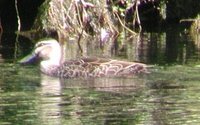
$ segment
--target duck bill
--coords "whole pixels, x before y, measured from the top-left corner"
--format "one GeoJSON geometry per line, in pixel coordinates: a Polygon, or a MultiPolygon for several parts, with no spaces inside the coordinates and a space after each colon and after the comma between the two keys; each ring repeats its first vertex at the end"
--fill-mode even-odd
{"type": "Polygon", "coordinates": [[[20,64],[26,64],[24,65],[28,64],[32,64],[38,61],[38,56],[34,53],[32,53],[28,55],[19,61],[20,64]]]}

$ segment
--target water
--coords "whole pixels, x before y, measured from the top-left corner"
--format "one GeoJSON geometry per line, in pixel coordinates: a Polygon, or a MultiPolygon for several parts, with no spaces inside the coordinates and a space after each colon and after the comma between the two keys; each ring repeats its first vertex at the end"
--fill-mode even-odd
{"type": "Polygon", "coordinates": [[[200,92],[199,94],[200,87],[199,83],[200,77],[198,67],[182,66],[155,67],[152,71],[151,75],[140,76],[132,78],[106,78],[84,79],[69,79],[65,80],[46,76],[47,75],[40,75],[35,67],[30,66],[25,68],[14,64],[1,64],[0,89],[0,124],[6,125],[13,124],[20,125],[25,124],[34,125],[38,124],[49,125],[56,125],[69,124],[78,125],[85,124],[89,125],[116,124],[142,124],[156,125],[175,124],[200,124],[200,110],[200,92]]]}
{"type": "MultiPolygon", "coordinates": [[[[9,60],[5,58],[5,61],[0,63],[0,125],[9,125],[13,124],[18,125],[69,125],[136,125],[159,125],[200,124],[200,83],[199,85],[200,77],[199,71],[200,67],[198,61],[199,57],[198,48],[193,41],[187,37],[180,37],[180,34],[174,39],[173,44],[169,42],[173,37],[170,35],[165,33],[158,37],[154,32],[148,37],[142,37],[142,41],[153,39],[147,44],[144,42],[148,47],[132,43],[128,44],[126,47],[127,50],[124,57],[124,50],[116,54],[114,50],[108,47],[111,53],[105,52],[104,55],[109,55],[114,58],[118,58],[130,60],[137,60],[145,62],[149,64],[154,64],[154,67],[150,69],[151,73],[152,74],[136,76],[131,78],[98,78],[82,79],[78,78],[74,79],[59,79],[40,74],[38,66],[21,66],[12,62],[11,55],[9,60]],[[118,57],[114,57],[113,53],[119,56],[118,57]]],[[[67,51],[71,51],[71,55],[75,54],[70,50],[67,51]]],[[[114,49],[119,49],[119,47],[114,49]]]]}

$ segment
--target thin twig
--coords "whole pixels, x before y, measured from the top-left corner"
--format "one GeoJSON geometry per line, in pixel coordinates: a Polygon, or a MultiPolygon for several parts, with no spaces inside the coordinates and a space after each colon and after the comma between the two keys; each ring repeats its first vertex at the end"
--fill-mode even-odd
{"type": "Polygon", "coordinates": [[[136,33],[129,28],[125,26],[125,23],[124,25],[120,18],[118,14],[115,12],[116,15],[120,23],[124,28],[130,32],[135,35],[137,35],[137,33],[136,33]]]}
{"type": "Polygon", "coordinates": [[[76,4],[76,8],[78,19],[78,20],[82,28],[83,28],[83,26],[81,18],[79,6],[77,2],[76,2],[75,6],[76,4]]]}
{"type": "Polygon", "coordinates": [[[140,31],[142,30],[140,19],[139,14],[138,8],[138,4],[137,0],[136,1],[136,16],[139,27],[140,31]]]}
{"type": "Polygon", "coordinates": [[[80,41],[82,37],[83,33],[83,28],[80,30],[82,30],[80,34],[79,33],[78,41],[77,41],[79,49],[81,53],[82,54],[83,54],[83,50],[81,46],[80,41]]]}
{"type": "Polygon", "coordinates": [[[182,19],[181,18],[180,23],[185,22],[195,22],[197,20],[195,19],[182,19]]]}
{"type": "Polygon", "coordinates": [[[15,61],[17,57],[18,48],[19,40],[19,34],[18,34],[20,31],[21,27],[21,23],[19,13],[17,4],[17,0],[15,0],[15,7],[17,16],[18,24],[17,32],[18,32],[16,35],[15,49],[14,56],[15,61]]]}
{"type": "Polygon", "coordinates": [[[15,7],[18,21],[18,29],[16,30],[20,31],[21,27],[21,23],[19,13],[17,4],[17,0],[15,0],[15,7]]]}

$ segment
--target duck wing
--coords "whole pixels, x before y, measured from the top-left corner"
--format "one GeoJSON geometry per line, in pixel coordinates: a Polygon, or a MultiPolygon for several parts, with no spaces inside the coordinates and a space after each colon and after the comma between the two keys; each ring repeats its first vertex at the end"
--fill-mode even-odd
{"type": "Polygon", "coordinates": [[[89,76],[94,77],[113,76],[126,76],[133,75],[141,73],[147,72],[146,65],[142,63],[131,62],[115,60],[107,59],[103,58],[89,57],[86,57],[82,58],[74,60],[69,60],[64,63],[62,67],[62,69],[65,69],[65,73],[72,74],[74,74],[71,76],[84,76],[82,77],[89,76]]]}
{"type": "Polygon", "coordinates": [[[98,58],[92,57],[94,58],[82,58],[82,61],[88,64],[93,66],[90,67],[93,67],[92,70],[89,71],[93,73],[91,74],[94,76],[100,76],[98,77],[105,76],[122,76],[133,75],[143,73],[148,73],[147,69],[147,65],[142,63],[132,62],[124,61],[114,60],[102,58],[98,58]]]}

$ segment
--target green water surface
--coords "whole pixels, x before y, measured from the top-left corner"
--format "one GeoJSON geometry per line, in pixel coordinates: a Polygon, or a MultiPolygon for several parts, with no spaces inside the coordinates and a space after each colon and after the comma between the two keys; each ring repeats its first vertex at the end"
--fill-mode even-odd
{"type": "Polygon", "coordinates": [[[151,69],[151,73],[147,75],[138,76],[131,78],[114,78],[74,79],[68,79],[64,80],[47,76],[39,73],[37,66],[22,67],[17,64],[3,63],[0,66],[1,75],[0,76],[0,125],[9,125],[13,124],[18,125],[80,125],[131,125],[137,124],[154,125],[164,125],[169,124],[173,125],[194,124],[200,124],[200,76],[199,72],[200,68],[197,66],[180,65],[168,66],[156,66],[151,69]]]}

